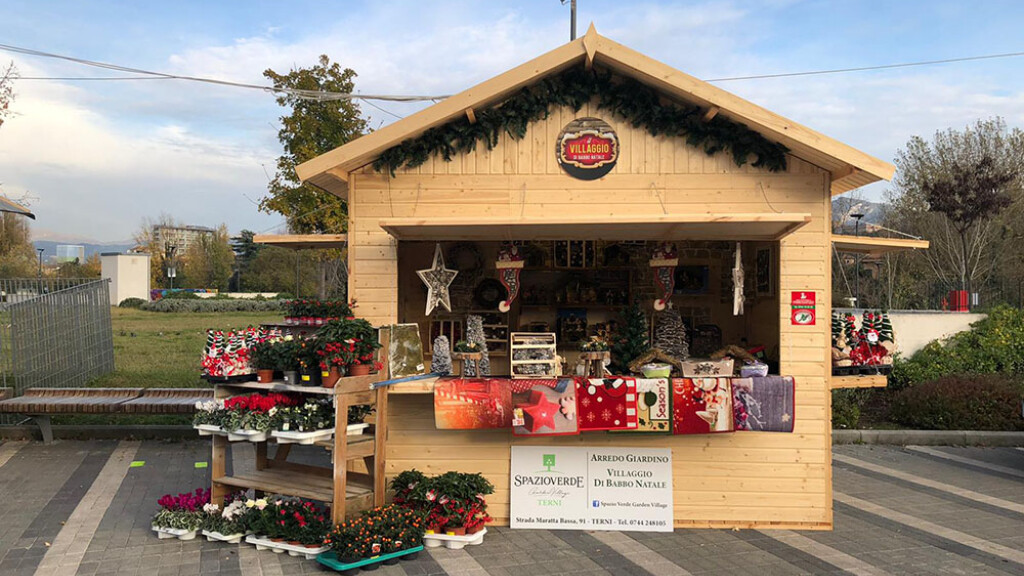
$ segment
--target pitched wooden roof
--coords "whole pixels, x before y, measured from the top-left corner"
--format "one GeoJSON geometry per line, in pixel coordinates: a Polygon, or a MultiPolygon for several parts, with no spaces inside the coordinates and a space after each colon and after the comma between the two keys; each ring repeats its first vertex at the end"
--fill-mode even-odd
{"type": "Polygon", "coordinates": [[[296,169],[302,180],[343,197],[347,196],[348,173],[375,160],[378,155],[392,146],[459,117],[472,110],[497,105],[518,90],[543,78],[563,71],[575,65],[596,63],[617,73],[634,78],[674,98],[711,109],[717,109],[717,114],[742,123],[771,140],[782,143],[790,149],[790,154],[827,170],[832,174],[831,194],[839,194],[879,180],[889,180],[895,171],[894,166],[781,116],[717,87],[686,74],[598,34],[592,24],[585,35],[506,72],[467,89],[425,109],[301,164],[296,169]]]}

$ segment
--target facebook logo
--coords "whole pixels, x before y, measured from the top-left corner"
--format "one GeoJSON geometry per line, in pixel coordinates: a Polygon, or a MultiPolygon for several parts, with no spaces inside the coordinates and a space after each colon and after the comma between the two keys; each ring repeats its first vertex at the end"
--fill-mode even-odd
{"type": "Polygon", "coordinates": [[[597,499],[592,502],[592,506],[596,508],[599,507],[600,507],[600,503],[597,499]]]}

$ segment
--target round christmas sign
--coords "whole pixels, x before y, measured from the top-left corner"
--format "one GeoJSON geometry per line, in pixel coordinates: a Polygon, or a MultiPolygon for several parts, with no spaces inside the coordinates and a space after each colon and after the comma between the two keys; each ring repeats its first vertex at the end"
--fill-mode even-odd
{"type": "Polygon", "coordinates": [[[556,145],[556,153],[559,164],[568,175],[585,180],[597,179],[607,174],[615,166],[619,152],[619,143],[617,135],[609,124],[598,118],[585,117],[573,120],[563,128],[556,145]]]}

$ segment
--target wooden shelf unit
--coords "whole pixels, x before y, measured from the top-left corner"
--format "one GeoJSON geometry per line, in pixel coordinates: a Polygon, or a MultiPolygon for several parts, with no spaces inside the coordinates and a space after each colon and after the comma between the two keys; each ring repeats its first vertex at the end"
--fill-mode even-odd
{"type": "Polygon", "coordinates": [[[535,333],[515,332],[510,334],[510,371],[512,379],[541,378],[549,378],[555,376],[557,363],[556,337],[554,333],[535,333]],[[515,359],[516,351],[533,351],[535,350],[547,351],[547,358],[537,358],[515,359]],[[544,372],[537,374],[516,371],[519,366],[546,366],[544,372]]]}
{"type": "Polygon", "coordinates": [[[384,458],[387,429],[387,388],[372,389],[373,383],[384,379],[384,374],[373,375],[340,378],[334,388],[294,386],[279,382],[263,383],[253,382],[218,384],[215,389],[215,399],[224,399],[238,395],[257,392],[283,392],[332,396],[334,402],[336,431],[332,439],[314,444],[331,452],[332,467],[320,467],[288,461],[292,444],[279,444],[273,458],[268,458],[266,441],[256,443],[255,471],[243,474],[227,475],[226,470],[228,439],[224,436],[212,436],[211,475],[212,479],[211,500],[217,502],[236,489],[252,489],[321,501],[330,505],[334,524],[343,521],[347,514],[383,505],[386,490],[384,458]],[[346,425],[349,406],[364,404],[374,405],[376,409],[375,423],[361,435],[348,436],[346,425]],[[349,471],[349,463],[361,459],[368,473],[349,471]]]}

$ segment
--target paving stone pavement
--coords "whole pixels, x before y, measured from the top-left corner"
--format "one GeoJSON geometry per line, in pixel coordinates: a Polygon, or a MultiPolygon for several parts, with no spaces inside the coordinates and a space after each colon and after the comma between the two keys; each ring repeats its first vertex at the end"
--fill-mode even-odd
{"type": "MultiPolygon", "coordinates": [[[[459,550],[435,549],[376,572],[382,576],[537,576],[570,574],[679,576],[753,573],[759,576],[799,574],[844,574],[865,575],[1024,574],[1024,450],[1013,448],[930,448],[843,445],[834,447],[834,530],[829,532],[690,530],[667,533],[640,533],[489,529],[484,544],[459,550]]],[[[0,576],[187,575],[244,575],[280,576],[321,572],[317,563],[248,547],[201,541],[157,540],[148,523],[160,496],[209,485],[209,468],[194,466],[209,459],[209,442],[59,441],[51,445],[13,441],[0,445],[0,530],[0,576]]],[[[231,466],[240,472],[252,465],[252,445],[233,444],[231,466]]],[[[312,463],[323,457],[321,452],[297,450],[298,459],[312,463]]]]}

